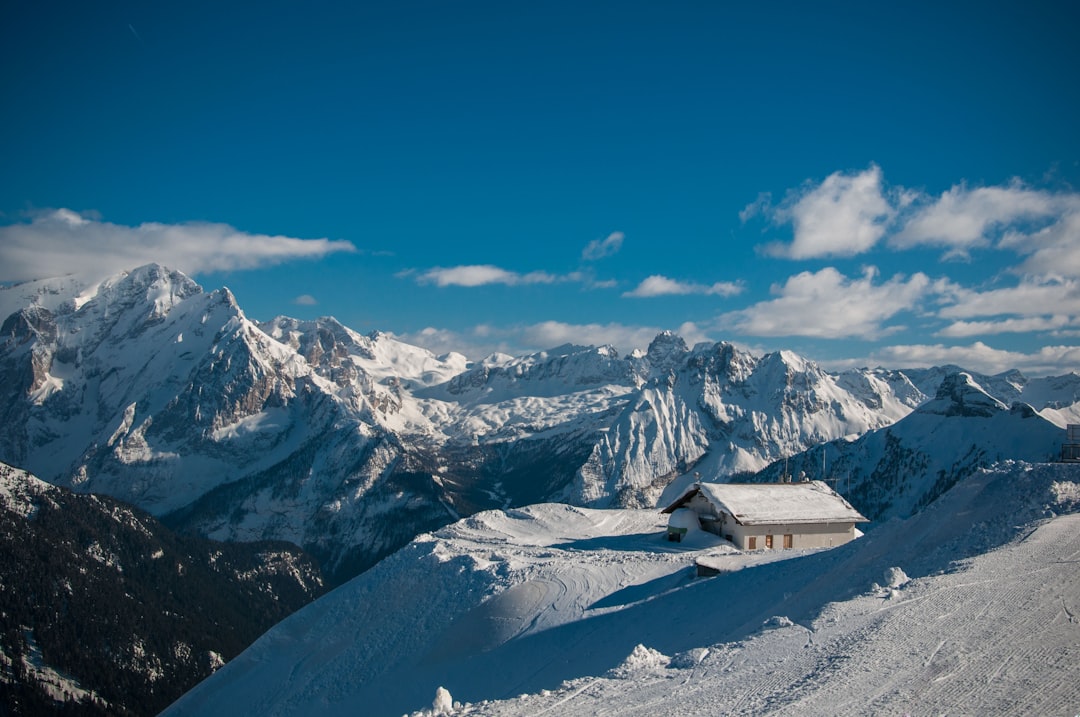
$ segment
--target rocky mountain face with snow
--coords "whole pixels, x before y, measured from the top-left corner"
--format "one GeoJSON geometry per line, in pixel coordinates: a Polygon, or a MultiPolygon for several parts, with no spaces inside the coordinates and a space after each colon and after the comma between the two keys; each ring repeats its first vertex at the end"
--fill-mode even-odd
{"type": "MultiPolygon", "coordinates": [[[[983,386],[994,387],[997,377],[980,377],[964,372],[948,372],[942,375],[934,396],[895,424],[869,432],[853,440],[839,440],[825,443],[788,459],[780,460],[751,478],[756,481],[773,482],[781,480],[824,479],[834,485],[863,514],[875,521],[896,517],[906,518],[927,506],[964,478],[1005,460],[1021,460],[1036,463],[1057,460],[1066,432],[1039,413],[1029,404],[1017,400],[1010,405],[990,394],[983,386]]],[[[999,390],[998,394],[1007,397],[1023,395],[1021,390],[999,390]]]]}
{"type": "MultiPolygon", "coordinates": [[[[559,500],[592,507],[653,506],[671,481],[699,470],[707,479],[749,473],[820,444],[857,436],[892,425],[924,403],[956,370],[830,372],[786,350],[757,358],[726,342],[689,347],[677,336],[661,333],[646,351],[620,357],[612,348],[565,346],[521,357],[495,355],[474,363],[455,353],[440,357],[382,334],[360,335],[330,318],[304,322],[281,317],[261,325],[247,318],[228,289],[207,292],[183,275],[152,264],[92,285],[68,277],[0,289],[1,459],[29,469],[52,483],[129,500],[181,529],[223,540],[287,539],[312,551],[337,580],[353,575],[419,534],[480,510],[559,500]]],[[[1030,381],[1015,373],[978,381],[986,392],[1007,404],[1032,396],[1034,409],[1059,425],[1080,418],[1080,375],[1030,381]]]]}
{"type": "Polygon", "coordinates": [[[178,536],[144,512],[107,497],[77,494],[44,482],[26,472],[0,464],[0,713],[15,714],[153,715],[241,651],[262,632],[324,592],[320,570],[312,558],[288,543],[224,544],[188,536],[178,536]]]}

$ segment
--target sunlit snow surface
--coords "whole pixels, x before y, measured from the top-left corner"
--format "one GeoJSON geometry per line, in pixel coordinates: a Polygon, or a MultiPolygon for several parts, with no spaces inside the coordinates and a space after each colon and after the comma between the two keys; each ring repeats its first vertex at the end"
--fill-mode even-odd
{"type": "Polygon", "coordinates": [[[393,715],[430,709],[439,686],[453,695],[456,715],[957,714],[1075,714],[1080,702],[1080,516],[1068,514],[1077,508],[1080,467],[1013,464],[966,479],[920,514],[875,527],[863,538],[834,550],[737,553],[706,533],[691,533],[682,545],[665,542],[661,517],[653,511],[594,511],[553,504],[479,514],[416,541],[351,582],[288,619],[170,709],[168,715],[393,715]],[[714,578],[694,578],[693,558],[708,554],[727,571],[714,578]]]}

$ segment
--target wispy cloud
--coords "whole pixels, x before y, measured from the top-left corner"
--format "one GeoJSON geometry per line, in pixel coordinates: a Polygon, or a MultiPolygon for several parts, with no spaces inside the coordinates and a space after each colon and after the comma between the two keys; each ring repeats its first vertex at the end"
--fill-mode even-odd
{"type": "Polygon", "coordinates": [[[951,364],[958,365],[970,370],[992,375],[1015,368],[1030,376],[1056,375],[1075,370],[1080,364],[1080,346],[1044,346],[1031,352],[1009,351],[994,348],[983,342],[977,341],[967,346],[949,346],[941,344],[916,344],[883,347],[866,357],[838,362],[826,362],[825,365],[834,370],[845,367],[876,365],[894,368],[922,368],[951,364]]]}
{"type": "Polygon", "coordinates": [[[635,289],[622,293],[623,297],[646,298],[669,295],[714,295],[726,297],[735,296],[743,291],[743,284],[736,282],[719,282],[709,285],[674,280],[661,275],[651,275],[642,281],[635,289]]]}
{"type": "MultiPolygon", "coordinates": [[[[817,186],[810,185],[791,192],[779,206],[772,207],[768,195],[762,195],[739,214],[743,221],[762,213],[775,224],[792,224],[794,231],[792,244],[774,243],[762,247],[767,254],[794,259],[834,256],[853,256],[869,250],[885,235],[888,223],[895,217],[897,210],[884,193],[882,170],[875,164],[855,174],[833,173],[817,186]]],[[[907,199],[900,197],[895,202],[906,203],[907,199]]]]}
{"type": "Polygon", "coordinates": [[[1027,257],[1014,271],[1027,275],[1041,275],[1052,278],[1080,278],[1080,194],[1054,196],[1053,203],[1055,211],[1051,214],[1042,216],[1050,221],[1045,227],[1029,232],[1015,227],[1006,232],[999,243],[999,247],[1011,249],[1027,257]]]}
{"type": "Polygon", "coordinates": [[[1056,315],[1048,317],[1013,318],[996,321],[958,321],[937,332],[937,336],[956,338],[966,338],[1008,333],[1055,332],[1078,324],[1068,316],[1056,315]]]}
{"type": "Polygon", "coordinates": [[[828,267],[817,272],[804,272],[790,277],[782,286],[773,286],[772,291],[778,298],[757,303],[745,309],[722,314],[718,320],[720,326],[758,337],[798,336],[822,338],[840,338],[855,337],[876,339],[899,330],[901,326],[885,326],[887,321],[902,312],[915,309],[925,298],[945,290],[943,282],[935,282],[921,272],[908,277],[899,274],[883,282],[877,283],[878,270],[868,266],[860,278],[849,278],[834,268],[828,267]]]}
{"type": "Polygon", "coordinates": [[[576,283],[590,289],[602,289],[616,287],[616,282],[612,280],[598,280],[591,271],[576,271],[563,274],[555,274],[543,271],[534,271],[526,273],[515,272],[493,265],[463,265],[451,267],[436,267],[421,271],[411,269],[396,273],[397,278],[411,278],[419,284],[441,287],[461,287],[472,288],[491,285],[517,286],[524,285],[576,283]]]}
{"type": "Polygon", "coordinates": [[[139,44],[145,46],[143,40],[132,24],[128,23],[127,27],[130,31],[139,44]]]}
{"type": "MultiPolygon", "coordinates": [[[[636,349],[645,349],[665,327],[634,326],[617,323],[600,323],[574,324],[555,321],[545,321],[525,327],[520,335],[522,340],[528,345],[544,348],[567,343],[586,345],[612,345],[624,355],[636,349]]],[[[691,345],[697,341],[708,340],[703,331],[692,322],[686,322],[676,327],[667,327],[680,335],[691,345]]]]}
{"type": "Polygon", "coordinates": [[[293,299],[293,304],[301,306],[314,306],[318,304],[316,298],[309,294],[304,294],[298,296],[293,299]]]}
{"type": "Polygon", "coordinates": [[[692,322],[670,327],[638,326],[616,323],[597,323],[575,324],[551,320],[533,324],[506,326],[478,325],[467,331],[458,331],[429,327],[418,332],[400,335],[399,339],[421,346],[438,354],[454,351],[462,353],[475,360],[497,352],[518,355],[544,350],[565,344],[588,345],[612,345],[622,356],[638,349],[645,349],[659,333],[666,328],[675,331],[691,345],[700,341],[712,341],[702,329],[692,322]]]}
{"type": "Polygon", "coordinates": [[[593,261],[613,255],[619,251],[625,238],[623,232],[616,231],[611,233],[604,239],[597,239],[590,242],[585,248],[582,253],[582,259],[586,261],[593,261]]]}
{"type": "Polygon", "coordinates": [[[1080,279],[1050,280],[1038,277],[1025,277],[1016,286],[982,291],[952,287],[947,305],[940,310],[939,316],[949,319],[964,319],[980,317],[1014,316],[1027,317],[1064,314],[1080,316],[1080,279]]]}
{"type": "Polygon", "coordinates": [[[501,284],[511,286],[526,284],[550,284],[560,280],[558,276],[541,271],[536,271],[523,274],[511,271],[492,265],[461,265],[453,267],[436,267],[422,272],[416,275],[416,281],[421,284],[433,284],[440,287],[456,286],[463,287],[475,287],[494,284],[501,284]]]}
{"type": "Polygon", "coordinates": [[[1029,222],[1049,219],[1061,210],[1052,194],[1028,189],[1017,181],[1008,186],[979,187],[971,189],[963,185],[954,186],[935,199],[923,197],[914,213],[906,219],[901,230],[888,240],[891,247],[903,249],[921,245],[940,246],[955,252],[967,252],[970,248],[991,246],[995,232],[1007,227],[1029,222]]]}
{"type": "Polygon", "coordinates": [[[114,224],[66,209],[58,209],[37,214],[30,222],[0,226],[0,281],[16,281],[73,273],[102,277],[148,263],[157,262],[191,274],[263,267],[302,258],[315,259],[336,252],[356,252],[356,247],[348,241],[321,239],[302,239],[276,235],[249,234],[220,223],[193,222],[178,224],[146,223],[135,226],[114,224]]]}

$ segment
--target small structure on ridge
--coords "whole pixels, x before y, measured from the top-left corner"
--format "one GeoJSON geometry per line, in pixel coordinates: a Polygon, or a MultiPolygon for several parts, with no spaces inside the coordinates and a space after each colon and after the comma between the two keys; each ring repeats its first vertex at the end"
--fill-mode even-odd
{"type": "Polygon", "coordinates": [[[685,532],[686,508],[694,513],[702,529],[722,537],[742,550],[833,547],[848,542],[856,536],[855,524],[870,522],[842,497],[821,480],[797,483],[746,484],[742,483],[696,483],[661,511],[672,516],[668,531],[669,540],[680,539],[685,532]],[[673,529],[680,535],[672,538],[673,529]]]}

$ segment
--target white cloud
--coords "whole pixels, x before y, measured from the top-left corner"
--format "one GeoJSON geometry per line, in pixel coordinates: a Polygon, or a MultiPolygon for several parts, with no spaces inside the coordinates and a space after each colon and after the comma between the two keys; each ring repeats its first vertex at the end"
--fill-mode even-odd
{"type": "Polygon", "coordinates": [[[905,249],[920,245],[944,246],[955,251],[965,251],[970,248],[991,245],[993,231],[1009,225],[1052,217],[1059,209],[1053,195],[1028,189],[1016,182],[1006,187],[984,187],[969,189],[965,186],[954,186],[934,201],[918,209],[905,221],[902,229],[890,239],[890,245],[896,248],[905,249]]]}
{"type": "Polygon", "coordinates": [[[634,326],[617,323],[572,324],[558,321],[543,321],[535,324],[508,326],[479,325],[465,332],[429,327],[419,332],[400,335],[401,340],[426,348],[437,354],[456,351],[476,360],[496,352],[518,355],[544,350],[568,343],[582,346],[599,345],[612,345],[623,356],[637,349],[645,349],[660,332],[667,328],[675,331],[691,346],[698,342],[711,340],[695,323],[687,322],[677,327],[634,326]]]}
{"type": "Polygon", "coordinates": [[[966,256],[971,248],[990,248],[1013,251],[1028,258],[1012,271],[1021,274],[1054,277],[1080,277],[1080,194],[1030,189],[1017,180],[1007,185],[970,189],[963,185],[954,186],[934,200],[924,197],[918,202],[921,206],[905,218],[902,228],[888,242],[894,249],[908,249],[923,245],[946,247],[949,256],[966,256]]]}
{"type": "Polygon", "coordinates": [[[756,200],[748,205],[738,213],[741,222],[745,223],[754,217],[759,215],[768,216],[772,213],[772,195],[768,192],[760,192],[756,200]]]}
{"type": "Polygon", "coordinates": [[[508,346],[502,346],[496,341],[488,342],[486,338],[478,334],[464,333],[452,330],[433,327],[426,327],[418,332],[395,333],[388,332],[397,339],[409,344],[427,349],[437,355],[441,355],[453,352],[460,353],[474,360],[482,358],[495,352],[507,352],[508,346]]]}
{"type": "Polygon", "coordinates": [[[311,294],[304,294],[298,296],[293,299],[294,304],[302,306],[314,306],[318,304],[318,302],[311,294]]]}
{"type": "Polygon", "coordinates": [[[1013,270],[1017,273],[1058,277],[1080,277],[1080,194],[1073,192],[1055,192],[1033,189],[1016,180],[1005,185],[970,188],[961,182],[936,197],[898,187],[885,189],[881,169],[873,164],[867,170],[854,174],[834,173],[820,183],[789,191],[783,202],[773,206],[770,194],[762,193],[738,215],[743,222],[761,214],[776,225],[791,224],[794,232],[791,244],[779,242],[762,247],[767,254],[798,260],[829,256],[854,256],[870,250],[888,235],[887,246],[898,251],[924,246],[945,247],[947,257],[966,257],[974,247],[1012,251],[1028,258],[1013,270]]]}
{"type": "Polygon", "coordinates": [[[706,285],[689,282],[682,282],[659,275],[652,275],[643,280],[634,290],[622,293],[624,297],[631,297],[642,298],[669,295],[689,295],[693,294],[708,295],[715,295],[728,297],[742,293],[743,287],[740,283],[732,282],[718,282],[711,285],[706,285]]]}
{"type": "Polygon", "coordinates": [[[998,245],[1003,248],[1008,248],[1029,257],[1016,269],[1017,273],[1059,278],[1070,277],[1080,277],[1080,195],[1058,196],[1054,202],[1058,209],[1056,219],[1049,225],[1032,232],[1013,229],[1005,233],[998,245]]]}
{"type": "Polygon", "coordinates": [[[1055,315],[1080,315],[1080,279],[1054,280],[1045,280],[1035,277],[1025,277],[1017,286],[983,291],[975,291],[953,287],[950,299],[951,303],[940,310],[939,314],[942,318],[963,319],[978,317],[1012,316],[1031,317],[1055,315]]]}
{"type": "Polygon", "coordinates": [[[434,284],[440,287],[454,286],[467,287],[475,287],[493,284],[502,284],[511,286],[523,284],[549,284],[560,280],[557,276],[540,271],[522,274],[503,269],[493,265],[463,265],[449,268],[437,267],[422,272],[417,278],[419,284],[434,284]]]}
{"type": "Polygon", "coordinates": [[[613,255],[619,251],[625,238],[623,232],[616,231],[611,233],[603,240],[593,240],[586,246],[582,253],[582,259],[588,261],[592,261],[604,258],[613,255]]]}
{"type": "Polygon", "coordinates": [[[1080,363],[1080,346],[1046,346],[1029,353],[996,349],[979,340],[967,346],[923,345],[901,345],[885,347],[876,351],[868,357],[840,362],[828,362],[830,369],[837,370],[842,363],[846,366],[870,366],[879,365],[894,368],[921,368],[953,364],[969,370],[991,375],[1015,368],[1029,376],[1061,375],[1076,371],[1080,363]]]}
{"type": "Polygon", "coordinates": [[[398,278],[415,277],[416,282],[422,284],[431,284],[441,287],[453,286],[471,288],[496,284],[512,286],[536,284],[577,283],[591,289],[613,288],[617,283],[611,280],[597,280],[591,271],[576,271],[561,275],[540,271],[525,273],[514,272],[494,265],[462,265],[453,267],[437,267],[418,272],[414,270],[408,270],[397,273],[398,278]]]}
{"type": "Polygon", "coordinates": [[[775,243],[764,247],[767,254],[794,259],[804,259],[829,256],[852,256],[868,251],[885,235],[887,224],[896,216],[896,210],[884,194],[881,168],[872,164],[867,170],[855,174],[833,173],[819,185],[791,192],[779,207],[771,208],[767,195],[762,195],[739,214],[744,221],[759,212],[770,217],[775,224],[793,224],[794,236],[792,244],[775,243]]]}
{"type": "Polygon", "coordinates": [[[718,320],[720,326],[754,336],[799,336],[823,338],[857,337],[875,339],[896,331],[903,327],[887,327],[883,323],[901,312],[914,309],[926,297],[944,291],[945,283],[931,281],[925,274],[917,273],[908,278],[899,274],[880,284],[874,283],[878,273],[875,267],[866,267],[862,278],[850,279],[830,266],[815,273],[805,272],[789,277],[783,286],[772,286],[772,291],[778,298],[758,303],[745,309],[722,314],[718,320]]]}
{"type": "Polygon", "coordinates": [[[1059,315],[1049,317],[1036,317],[1017,319],[1006,319],[998,321],[958,321],[937,332],[936,335],[945,337],[960,338],[1008,333],[1051,332],[1055,332],[1078,324],[1068,316],[1059,315]]]}
{"type": "Polygon", "coordinates": [[[0,281],[15,281],[76,273],[101,277],[149,263],[160,263],[189,274],[257,268],[301,258],[319,258],[334,252],[356,252],[355,246],[346,240],[308,239],[245,233],[225,224],[198,222],[176,224],[146,223],[135,226],[112,224],[64,208],[40,214],[27,223],[0,226],[0,281]]]}

